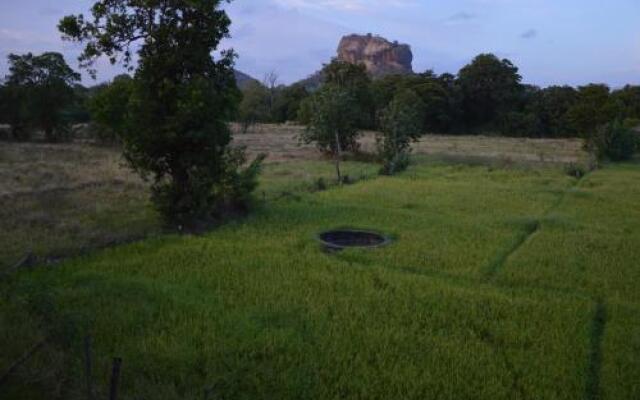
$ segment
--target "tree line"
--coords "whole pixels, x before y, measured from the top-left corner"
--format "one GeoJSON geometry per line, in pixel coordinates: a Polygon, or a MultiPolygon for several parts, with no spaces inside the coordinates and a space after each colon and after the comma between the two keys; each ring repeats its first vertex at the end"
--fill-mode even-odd
{"type": "MultiPolygon", "coordinates": [[[[421,100],[423,119],[422,131],[434,134],[487,134],[517,137],[550,138],[587,137],[601,126],[617,119],[640,126],[640,86],[629,85],[615,90],[604,84],[589,84],[575,88],[570,86],[552,86],[544,88],[523,83],[517,67],[507,59],[500,59],[492,54],[480,54],[455,75],[448,73],[438,75],[432,71],[411,75],[389,75],[379,79],[371,80],[363,66],[351,65],[335,60],[324,68],[321,73],[323,83],[335,82],[336,69],[344,75],[341,79],[349,82],[360,110],[359,125],[361,129],[381,129],[381,113],[391,102],[396,95],[407,90],[413,91],[421,100]]],[[[318,88],[305,86],[304,82],[287,86],[281,85],[273,88],[256,81],[243,88],[244,99],[241,104],[239,119],[245,123],[264,122],[282,123],[288,121],[308,122],[307,100],[318,88]]]]}

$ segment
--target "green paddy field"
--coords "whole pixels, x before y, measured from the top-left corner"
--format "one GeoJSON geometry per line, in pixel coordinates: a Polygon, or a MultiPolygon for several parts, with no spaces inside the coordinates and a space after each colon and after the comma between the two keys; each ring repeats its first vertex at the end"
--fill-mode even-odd
{"type": "Polygon", "coordinates": [[[504,168],[420,161],[397,177],[375,177],[376,166],[350,162],[347,173],[360,180],[353,185],[308,191],[324,173],[329,181],[332,167],[328,163],[299,161],[268,165],[257,197],[262,197],[255,214],[200,236],[160,235],[134,243],[95,251],[49,267],[24,269],[3,278],[0,320],[3,329],[0,338],[0,372],[45,336],[48,344],[13,375],[3,389],[8,396],[30,399],[46,387],[65,398],[85,398],[83,338],[89,334],[93,342],[93,376],[98,398],[107,398],[112,357],[122,357],[121,399],[584,399],[628,400],[640,399],[640,163],[605,166],[581,179],[570,177],[559,167],[504,168]],[[373,250],[324,251],[315,238],[320,231],[338,227],[365,228],[387,233],[394,240],[390,246],[373,250]]]}

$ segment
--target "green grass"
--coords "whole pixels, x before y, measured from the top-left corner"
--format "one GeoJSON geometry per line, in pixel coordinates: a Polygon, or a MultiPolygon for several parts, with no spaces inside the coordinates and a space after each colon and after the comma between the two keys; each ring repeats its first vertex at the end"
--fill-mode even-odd
{"type": "MultiPolygon", "coordinates": [[[[577,182],[558,169],[495,169],[482,167],[421,164],[396,177],[376,179],[312,194],[306,189],[321,175],[331,178],[330,164],[287,163],[269,168],[260,189],[267,201],[254,215],[202,236],[164,236],[70,260],[57,268],[22,272],[11,279],[4,306],[19,304],[63,341],[68,351],[61,362],[70,387],[82,387],[81,346],[83,335],[90,333],[95,343],[97,381],[104,398],[111,357],[123,357],[122,398],[139,399],[203,398],[204,390],[211,389],[213,399],[296,399],[300,398],[389,399],[635,399],[640,397],[640,268],[638,165],[611,166],[577,182]],[[393,245],[372,251],[324,252],[314,239],[319,231],[337,227],[369,228],[391,234],[393,245]],[[306,176],[302,165],[315,172],[306,176]]],[[[0,354],[0,371],[38,336],[16,338],[6,332],[4,343],[18,343],[0,354]]],[[[31,360],[31,370],[42,369],[59,355],[51,350],[31,360]]],[[[374,167],[354,163],[352,175],[371,175],[374,167]]],[[[69,390],[67,398],[81,397],[81,392],[69,390]]],[[[21,374],[11,382],[20,387],[21,374]]]]}

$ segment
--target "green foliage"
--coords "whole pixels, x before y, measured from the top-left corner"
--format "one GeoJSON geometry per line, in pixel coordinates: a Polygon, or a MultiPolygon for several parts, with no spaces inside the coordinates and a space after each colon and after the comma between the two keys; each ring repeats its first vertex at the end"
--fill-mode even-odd
{"type": "Polygon", "coordinates": [[[569,86],[551,86],[536,93],[533,97],[527,109],[529,113],[534,116],[537,124],[534,135],[541,137],[549,137],[556,138],[573,136],[574,129],[568,116],[568,113],[578,100],[578,94],[576,90],[569,86]]]}
{"type": "Polygon", "coordinates": [[[20,141],[28,141],[32,136],[32,129],[30,125],[28,97],[26,88],[15,85],[2,85],[0,88],[0,122],[10,126],[10,137],[15,140],[20,141]]]}
{"type": "Polygon", "coordinates": [[[633,155],[638,149],[638,134],[631,129],[620,120],[616,120],[601,127],[589,137],[586,143],[587,149],[595,155],[599,159],[608,159],[612,161],[623,161],[631,159],[633,155]]]}
{"type": "Polygon", "coordinates": [[[360,128],[371,128],[374,124],[374,111],[370,88],[371,84],[371,80],[367,72],[366,67],[362,64],[353,64],[334,59],[330,64],[326,64],[321,72],[323,79],[325,85],[332,85],[340,88],[346,92],[355,99],[353,107],[357,125],[360,128]]]}
{"type": "Polygon", "coordinates": [[[611,96],[616,108],[619,117],[629,119],[640,119],[640,86],[636,86],[626,85],[624,88],[614,91],[611,96]]]}
{"type": "Polygon", "coordinates": [[[518,68],[505,58],[501,60],[492,54],[480,54],[470,64],[462,68],[458,75],[458,81],[464,97],[463,108],[468,125],[479,126],[488,125],[496,122],[500,116],[512,109],[514,103],[520,95],[522,88],[520,84],[522,78],[518,73],[518,68]]]}
{"type": "Polygon", "coordinates": [[[10,54],[8,58],[9,66],[9,74],[6,78],[6,84],[2,95],[4,106],[2,106],[6,121],[12,126],[13,135],[16,140],[25,140],[31,137],[31,130],[42,130],[47,141],[54,142],[68,139],[70,131],[68,118],[65,118],[64,111],[75,102],[74,82],[80,81],[80,75],[72,70],[67,64],[61,54],[49,52],[36,56],[30,53],[23,55],[10,54]]]}
{"type": "MultiPolygon", "coordinates": [[[[429,70],[419,74],[405,75],[388,75],[372,80],[367,74],[365,66],[334,60],[313,78],[342,88],[351,94],[357,105],[357,126],[361,128],[380,130],[380,114],[398,94],[406,90],[412,90],[420,97],[423,105],[424,129],[429,133],[494,134],[506,136],[544,138],[587,137],[600,126],[616,118],[640,118],[640,86],[628,86],[612,92],[604,85],[588,85],[578,89],[568,86],[553,86],[542,89],[537,86],[522,84],[518,69],[511,61],[499,58],[492,54],[481,54],[459,71],[458,76],[446,73],[439,75],[429,70]]],[[[264,116],[261,122],[269,121],[282,122],[295,118],[303,124],[308,125],[313,113],[313,101],[302,83],[287,87],[277,87],[271,112],[264,116]]]]}
{"type": "Polygon", "coordinates": [[[581,137],[588,137],[596,131],[600,127],[616,118],[617,111],[615,107],[615,103],[610,99],[610,90],[608,86],[600,84],[590,84],[590,85],[579,87],[576,100],[572,107],[567,111],[567,118],[573,129],[576,134],[581,137]]]}
{"type": "MultiPolygon", "coordinates": [[[[212,56],[223,38],[228,37],[230,21],[219,0],[176,1],[171,3],[130,0],[99,0],[92,7],[93,18],[87,21],[82,15],[65,17],[58,26],[66,39],[87,43],[80,59],[81,65],[91,70],[96,58],[106,56],[114,63],[120,60],[128,67],[132,67],[132,44],[138,43],[138,62],[133,81],[124,128],[120,135],[124,145],[124,154],[131,167],[146,178],[152,178],[153,200],[168,222],[182,225],[215,217],[225,212],[233,202],[230,198],[253,186],[254,182],[241,182],[242,177],[252,181],[254,174],[249,170],[245,173],[234,171],[240,166],[238,153],[228,149],[231,139],[228,121],[234,117],[240,97],[235,81],[233,68],[235,53],[223,50],[216,61],[212,56]]],[[[244,197],[234,199],[242,206],[244,197]]]]}
{"type": "Polygon", "coordinates": [[[89,107],[92,119],[95,124],[96,134],[99,140],[109,143],[115,142],[117,138],[123,135],[127,128],[128,114],[130,105],[129,104],[134,85],[131,77],[127,75],[121,75],[114,78],[110,84],[101,86],[89,101],[89,107]]]}
{"type": "Polygon", "coordinates": [[[326,84],[309,99],[310,118],[309,123],[301,138],[304,142],[309,143],[315,142],[319,149],[334,156],[336,164],[337,180],[342,183],[342,178],[340,168],[340,160],[342,151],[358,151],[357,139],[359,135],[358,126],[358,105],[356,100],[349,91],[335,84],[326,84]]]}
{"type": "Polygon", "coordinates": [[[359,135],[357,126],[358,108],[356,100],[349,92],[335,85],[326,84],[310,98],[309,103],[311,109],[309,124],[302,136],[303,141],[307,143],[315,143],[320,150],[331,154],[335,154],[340,151],[356,151],[358,147],[357,139],[359,135]]]}
{"type": "Polygon", "coordinates": [[[309,125],[313,116],[315,99],[312,94],[301,101],[297,114],[296,121],[303,125],[309,125]]]}
{"type": "Polygon", "coordinates": [[[297,84],[279,88],[276,93],[273,108],[273,113],[272,117],[273,121],[282,123],[297,120],[301,108],[301,104],[310,94],[303,85],[297,84]]]}
{"type": "Polygon", "coordinates": [[[377,138],[378,155],[384,164],[381,172],[386,175],[392,175],[407,168],[409,161],[409,154],[411,141],[417,140],[423,132],[424,126],[424,119],[423,115],[424,105],[420,97],[414,92],[410,90],[406,90],[396,95],[386,109],[382,111],[380,125],[382,129],[382,135],[377,138]]]}
{"type": "Polygon", "coordinates": [[[238,111],[238,119],[241,124],[243,132],[246,133],[250,126],[258,122],[269,122],[271,118],[269,107],[269,100],[270,96],[269,89],[259,82],[257,81],[249,81],[242,90],[242,100],[240,103],[238,111]]]}

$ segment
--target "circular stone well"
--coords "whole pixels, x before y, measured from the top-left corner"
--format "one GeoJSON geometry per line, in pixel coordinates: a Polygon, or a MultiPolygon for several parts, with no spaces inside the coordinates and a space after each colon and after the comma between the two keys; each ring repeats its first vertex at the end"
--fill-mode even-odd
{"type": "Polygon", "coordinates": [[[384,246],[390,243],[390,239],[379,233],[371,231],[346,229],[339,229],[337,230],[332,230],[321,233],[318,237],[320,241],[326,248],[334,250],[340,250],[348,248],[374,248],[384,246]]]}

